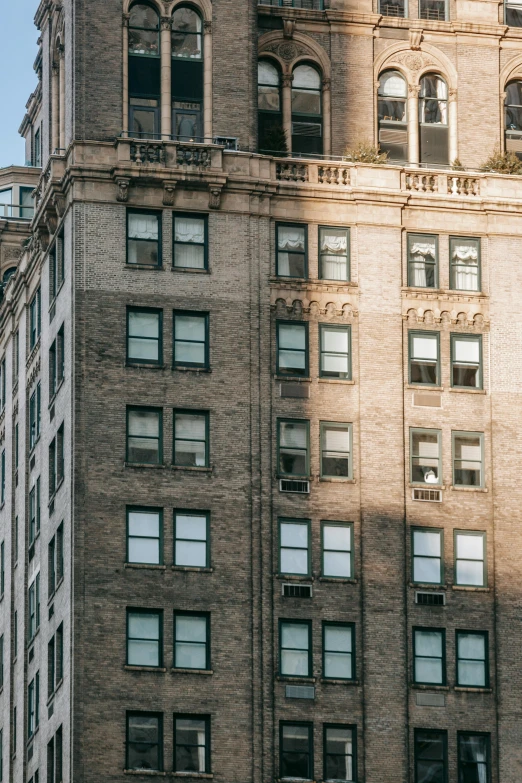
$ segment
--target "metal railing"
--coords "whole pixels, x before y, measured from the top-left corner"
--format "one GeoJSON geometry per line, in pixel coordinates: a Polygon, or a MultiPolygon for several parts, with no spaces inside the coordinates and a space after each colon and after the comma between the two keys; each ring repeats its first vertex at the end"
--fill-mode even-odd
{"type": "Polygon", "coordinates": [[[317,10],[321,11],[324,10],[325,6],[324,0],[258,0],[258,5],[265,5],[277,7],[284,7],[297,8],[311,10],[317,10]]]}
{"type": "Polygon", "coordinates": [[[24,219],[31,220],[34,215],[34,207],[30,206],[15,204],[0,204],[0,218],[15,219],[24,219]]]}

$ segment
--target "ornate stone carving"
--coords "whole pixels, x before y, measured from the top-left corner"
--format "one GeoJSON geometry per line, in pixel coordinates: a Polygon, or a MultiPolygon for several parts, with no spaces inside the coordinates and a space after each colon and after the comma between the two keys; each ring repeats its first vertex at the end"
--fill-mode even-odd
{"type": "Polygon", "coordinates": [[[127,202],[129,194],[129,188],[131,181],[129,178],[120,177],[116,179],[116,184],[118,189],[116,199],[120,202],[127,202]]]}
{"type": "Polygon", "coordinates": [[[49,234],[54,235],[56,231],[58,223],[58,216],[55,211],[47,210],[45,213],[45,220],[49,234]]]}
{"type": "Polygon", "coordinates": [[[219,209],[221,204],[221,199],[222,185],[214,184],[209,184],[209,209],[219,209]]]}
{"type": "Polygon", "coordinates": [[[160,26],[162,31],[169,31],[171,28],[171,19],[170,17],[162,16],[160,20],[160,26]]]}
{"type": "Polygon", "coordinates": [[[322,88],[323,92],[328,91],[330,91],[331,87],[331,79],[325,77],[322,81],[322,88]]]}
{"type": "Polygon", "coordinates": [[[409,51],[410,52],[400,53],[394,58],[397,62],[401,63],[411,71],[416,72],[427,66],[436,65],[436,63],[432,58],[427,56],[425,53],[421,52],[416,53],[409,51]]]}
{"type": "Polygon", "coordinates": [[[276,53],[283,61],[290,62],[301,55],[306,54],[313,56],[312,52],[302,46],[298,45],[292,41],[285,41],[283,42],[276,42],[268,45],[265,49],[265,51],[270,51],[276,53]]]}
{"type": "Polygon", "coordinates": [[[164,164],[165,153],[163,145],[159,142],[152,143],[148,142],[144,143],[132,143],[130,147],[130,157],[132,162],[142,164],[146,163],[157,164],[164,164]]]}
{"type": "Polygon", "coordinates": [[[39,225],[38,230],[38,237],[41,248],[45,252],[49,246],[50,240],[49,232],[47,226],[44,227],[39,225]]]}
{"type": "Polygon", "coordinates": [[[10,262],[14,262],[18,263],[20,259],[22,252],[21,248],[17,246],[4,246],[3,251],[3,262],[6,263],[10,262]]]}
{"type": "Polygon", "coordinates": [[[423,30],[410,29],[410,46],[412,50],[420,50],[420,46],[423,39],[423,30]]]}
{"type": "Polygon", "coordinates": [[[176,182],[174,181],[165,181],[163,184],[163,205],[172,207],[174,205],[176,182]]]}
{"type": "Polygon", "coordinates": [[[204,34],[211,34],[212,32],[212,22],[209,20],[205,20],[204,23],[204,34]]]}
{"type": "Polygon", "coordinates": [[[65,207],[66,201],[64,195],[60,193],[55,193],[53,196],[53,203],[55,207],[57,214],[60,218],[64,215],[65,211],[65,207]]]}
{"type": "Polygon", "coordinates": [[[176,161],[178,166],[186,165],[190,165],[205,168],[210,167],[211,163],[211,150],[206,148],[189,146],[190,145],[179,145],[177,149],[176,161]]]}
{"type": "Polygon", "coordinates": [[[283,34],[285,39],[291,40],[293,37],[296,25],[295,19],[283,19],[283,34]]]}
{"type": "Polygon", "coordinates": [[[130,14],[128,13],[124,13],[122,19],[123,28],[124,27],[129,27],[130,14]]]}
{"type": "Polygon", "coordinates": [[[293,75],[284,75],[282,78],[282,86],[287,88],[292,86],[293,80],[293,75]]]}

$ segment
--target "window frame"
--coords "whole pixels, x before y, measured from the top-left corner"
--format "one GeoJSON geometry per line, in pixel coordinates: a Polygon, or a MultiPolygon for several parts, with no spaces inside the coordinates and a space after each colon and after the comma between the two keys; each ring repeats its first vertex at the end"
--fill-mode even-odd
{"type": "Polygon", "coordinates": [[[162,465],[164,460],[163,449],[163,441],[164,437],[163,428],[163,408],[155,406],[146,406],[126,405],[126,433],[125,456],[125,462],[129,465],[162,465]],[[154,411],[158,413],[159,428],[158,441],[158,461],[145,463],[139,462],[132,462],[129,458],[129,415],[131,411],[154,411]]]}
{"type": "Polygon", "coordinates": [[[488,587],[488,574],[487,551],[487,531],[481,531],[454,529],[453,533],[454,555],[454,583],[456,586],[469,587],[477,589],[483,589],[488,587]],[[481,562],[477,560],[471,560],[468,558],[458,558],[457,541],[457,537],[462,535],[463,536],[481,536],[483,541],[483,558],[482,562],[483,568],[483,581],[482,585],[468,584],[457,582],[457,565],[460,559],[461,560],[472,562],[481,562]]]}
{"type": "Polygon", "coordinates": [[[163,308],[143,307],[132,305],[127,305],[126,310],[126,365],[138,365],[163,366],[163,308]],[[135,359],[129,356],[129,343],[131,336],[129,332],[130,324],[130,315],[134,312],[138,312],[154,314],[159,316],[158,323],[158,336],[157,341],[152,338],[139,338],[157,342],[158,350],[158,360],[142,359],[135,359]]]}
{"type": "Polygon", "coordinates": [[[414,685],[426,685],[432,687],[443,687],[447,685],[447,672],[446,649],[446,629],[439,627],[418,626],[416,625],[412,627],[412,635],[413,657],[412,664],[413,668],[412,673],[412,681],[414,685]],[[416,661],[417,657],[440,660],[434,656],[417,656],[416,649],[416,632],[440,633],[442,642],[441,646],[442,650],[441,661],[441,666],[442,680],[440,683],[426,682],[416,679],[416,661]]]}
{"type": "MultiPolygon", "coordinates": [[[[210,469],[211,465],[210,460],[210,410],[178,408],[173,408],[172,425],[173,429],[172,450],[172,463],[174,467],[182,469],[195,468],[206,470],[210,469]],[[205,465],[200,466],[182,465],[177,465],[176,460],[176,414],[183,414],[203,416],[205,420],[205,465]]],[[[193,439],[189,442],[201,443],[202,441],[193,439]]]]}
{"type": "MultiPolygon", "coordinates": [[[[275,263],[276,269],[275,273],[276,277],[280,277],[289,280],[309,280],[309,223],[278,221],[275,225],[275,246],[276,256],[275,263]],[[300,277],[280,274],[279,267],[279,231],[280,227],[293,228],[304,228],[304,276],[300,277]]],[[[283,252],[297,252],[295,251],[280,251],[283,252]]]]}
{"type": "MultiPolygon", "coordinates": [[[[184,212],[172,211],[172,268],[175,270],[200,273],[209,271],[209,240],[208,213],[188,212],[184,212]],[[176,218],[184,218],[204,220],[204,267],[187,267],[176,264],[176,245],[196,245],[200,247],[201,243],[176,242],[175,235],[176,218]]],[[[176,6],[174,10],[178,10],[181,6],[176,6]]]]}
{"type": "Polygon", "coordinates": [[[452,430],[451,434],[452,438],[452,483],[453,487],[461,488],[464,487],[474,490],[481,490],[485,488],[485,433],[483,432],[462,431],[458,430],[452,430]],[[456,459],[455,454],[455,438],[462,436],[479,436],[481,453],[480,472],[480,485],[455,484],[455,463],[456,459]]]}
{"type": "Polygon", "coordinates": [[[306,727],[308,732],[308,743],[309,777],[301,780],[312,781],[314,778],[314,735],[313,722],[309,721],[285,720],[279,721],[279,776],[280,780],[294,780],[294,778],[283,776],[283,753],[288,752],[284,750],[283,743],[283,727],[287,726],[296,727],[306,727]]]}
{"type": "Polygon", "coordinates": [[[486,630],[471,630],[455,629],[455,683],[457,687],[470,688],[485,690],[490,688],[489,644],[489,632],[486,630]],[[459,635],[467,635],[480,636],[484,638],[484,678],[485,684],[481,685],[463,684],[459,682],[459,662],[469,660],[482,660],[480,659],[468,659],[459,657],[459,635]]]}
{"type": "Polygon", "coordinates": [[[416,330],[408,330],[408,383],[412,386],[422,388],[440,388],[442,384],[441,381],[441,360],[440,331],[416,330]],[[414,347],[414,337],[429,338],[436,336],[437,346],[436,373],[436,379],[435,383],[427,383],[412,380],[412,361],[414,361],[413,351],[414,347]]]}
{"type": "Polygon", "coordinates": [[[127,207],[126,212],[126,266],[141,268],[152,269],[162,268],[163,264],[163,234],[162,230],[163,216],[163,211],[154,209],[127,207]],[[145,215],[153,215],[157,218],[158,224],[158,237],[157,241],[158,249],[158,264],[147,264],[133,263],[129,261],[129,241],[152,241],[150,240],[135,240],[129,236],[129,216],[132,214],[145,215]]]}
{"type": "Polygon", "coordinates": [[[461,740],[465,737],[475,737],[479,736],[486,738],[486,783],[491,783],[492,776],[491,761],[491,735],[489,732],[471,731],[457,731],[457,777],[458,783],[461,783],[462,779],[461,754],[461,740]]]}
{"type": "Polygon", "coordinates": [[[476,236],[463,236],[449,235],[449,255],[450,291],[462,291],[470,294],[474,293],[478,295],[482,292],[482,247],[481,238],[476,236]],[[477,270],[477,289],[461,289],[455,287],[456,278],[455,271],[455,264],[453,261],[453,245],[459,242],[463,243],[471,241],[476,242],[478,247],[477,270]]]}
{"type": "MultiPolygon", "coordinates": [[[[172,326],[173,332],[173,344],[172,363],[174,368],[179,368],[186,367],[206,370],[210,369],[210,313],[207,311],[199,311],[174,309],[172,326]],[[204,318],[205,331],[204,350],[204,363],[185,362],[178,362],[176,359],[176,343],[180,341],[176,341],[176,316],[184,316],[182,315],[195,316],[204,318]]],[[[201,341],[191,341],[199,344],[201,341]]]]}
{"type": "Polygon", "coordinates": [[[126,509],[126,563],[131,564],[135,563],[144,566],[162,566],[164,563],[164,523],[163,521],[164,509],[160,507],[152,507],[128,505],[126,509]],[[152,513],[157,513],[159,518],[159,537],[147,537],[158,541],[159,554],[159,559],[158,563],[138,563],[129,559],[129,544],[130,538],[146,538],[143,536],[130,536],[129,529],[129,515],[134,512],[152,513]]]}
{"type": "MultiPolygon", "coordinates": [[[[157,744],[158,750],[158,771],[163,771],[164,765],[164,754],[163,713],[150,711],[128,710],[126,712],[126,730],[125,753],[125,769],[128,770],[134,769],[129,764],[129,753],[130,741],[129,737],[130,733],[130,723],[129,719],[133,717],[154,717],[158,719],[158,740],[157,744]]],[[[143,768],[138,768],[138,770],[143,768]]]]}
{"type": "Polygon", "coordinates": [[[174,609],[173,632],[173,659],[172,668],[178,670],[184,670],[197,672],[200,671],[211,671],[211,612],[183,610],[174,609]],[[205,667],[202,669],[194,667],[182,667],[178,666],[176,661],[177,649],[177,630],[176,619],[181,616],[197,617],[205,619],[206,625],[206,636],[204,645],[205,649],[205,667]]]}
{"type": "MultiPolygon", "coordinates": [[[[276,319],[276,375],[285,379],[307,379],[310,375],[309,350],[309,322],[300,320],[276,319]],[[304,371],[303,375],[295,373],[295,367],[292,373],[285,374],[281,369],[280,364],[280,327],[286,325],[304,327],[305,339],[305,349],[304,347],[305,363],[304,371]]],[[[289,349],[299,353],[303,353],[303,349],[289,349]]]]}
{"type": "MultiPolygon", "coordinates": [[[[464,334],[452,332],[450,335],[450,387],[467,390],[483,390],[483,338],[482,334],[464,334]],[[455,342],[458,340],[472,342],[478,342],[479,346],[478,378],[479,382],[479,386],[466,386],[458,385],[453,383],[453,371],[455,360],[455,342]]],[[[469,363],[469,366],[475,366],[473,363],[469,363]]]]}
{"type": "Polygon", "coordinates": [[[308,680],[313,677],[313,648],[312,625],[312,621],[298,618],[291,619],[283,618],[279,618],[278,623],[278,673],[280,677],[295,679],[308,680]],[[307,668],[308,670],[306,675],[289,674],[283,673],[282,668],[283,657],[282,654],[283,649],[301,649],[299,648],[283,648],[282,643],[282,629],[285,624],[294,624],[306,626],[308,633],[308,655],[307,668]]]}
{"type": "Polygon", "coordinates": [[[444,783],[448,783],[448,737],[447,730],[433,729],[414,728],[414,779],[415,783],[419,783],[419,779],[417,765],[419,759],[417,749],[417,737],[422,734],[426,735],[437,735],[442,738],[443,752],[443,756],[442,760],[443,766],[443,777],[444,783]]]}
{"type": "Polygon", "coordinates": [[[409,437],[410,445],[410,485],[417,487],[427,487],[440,488],[443,486],[442,435],[442,429],[436,429],[417,427],[410,427],[409,437]],[[437,433],[438,447],[438,461],[439,479],[437,483],[417,482],[413,480],[413,433],[437,433]]]}
{"type": "Polygon", "coordinates": [[[193,772],[191,776],[197,776],[202,774],[207,775],[212,775],[211,756],[211,716],[208,714],[186,713],[174,713],[173,718],[173,773],[181,772],[177,769],[176,756],[176,751],[179,743],[177,741],[177,719],[181,719],[200,720],[205,722],[205,772],[193,772]]]}
{"type": "Polygon", "coordinates": [[[277,474],[278,478],[286,478],[299,480],[304,479],[309,480],[311,473],[310,437],[310,420],[308,419],[278,417],[276,418],[277,430],[276,446],[277,450],[277,474]],[[281,423],[293,423],[306,424],[307,443],[306,446],[306,474],[300,474],[282,473],[281,468],[280,454],[281,444],[281,423]]]}
{"type": "Polygon", "coordinates": [[[356,628],[354,622],[331,621],[322,620],[322,679],[330,681],[341,681],[350,682],[356,680],[356,628]],[[349,630],[351,635],[351,677],[331,677],[326,674],[325,658],[327,652],[336,652],[334,651],[326,650],[326,628],[333,627],[343,628],[349,630]]]}
{"type": "Polygon", "coordinates": [[[347,283],[351,281],[351,232],[350,227],[342,226],[336,226],[318,225],[318,267],[319,279],[324,280],[331,281],[334,283],[347,283]],[[347,277],[344,279],[339,279],[324,277],[323,270],[322,258],[323,254],[321,250],[321,238],[323,230],[324,231],[332,230],[345,231],[347,235],[346,266],[347,272],[347,277]]]}
{"type": "MultiPolygon", "coordinates": [[[[347,422],[320,421],[320,472],[320,479],[334,480],[340,482],[353,480],[353,423],[347,422]],[[327,451],[324,447],[323,438],[324,432],[328,427],[340,430],[345,427],[347,428],[349,442],[348,463],[348,476],[338,476],[323,472],[323,453],[327,451]]],[[[346,454],[346,452],[337,452],[339,453],[346,454]]]]}
{"type": "Polygon", "coordinates": [[[332,754],[327,754],[327,729],[339,729],[350,730],[352,734],[352,752],[351,756],[352,762],[352,777],[348,781],[343,779],[342,783],[354,783],[358,780],[357,773],[357,727],[355,724],[323,723],[323,779],[324,783],[339,783],[339,779],[327,778],[327,755],[334,755],[332,754]]]}
{"type": "Polygon", "coordinates": [[[278,572],[280,576],[300,576],[304,578],[310,578],[312,574],[312,566],[311,537],[312,531],[310,519],[305,519],[286,517],[278,517],[278,572]],[[297,525],[306,526],[307,530],[307,569],[306,573],[287,571],[282,571],[281,560],[282,548],[303,551],[302,547],[294,547],[282,546],[281,530],[282,524],[297,525]]]}
{"type": "Polygon", "coordinates": [[[173,508],[173,565],[178,569],[190,569],[188,570],[208,569],[212,566],[210,557],[211,549],[211,544],[210,540],[211,534],[211,527],[210,520],[211,512],[207,510],[205,511],[194,509],[173,508]],[[178,538],[177,533],[177,514],[181,515],[206,517],[206,538],[205,542],[206,556],[206,566],[179,565],[176,561],[176,543],[178,540],[183,541],[202,541],[199,539],[192,539],[178,538]]]}
{"type": "MultiPolygon", "coordinates": [[[[449,4],[448,0],[443,0],[445,8],[444,11],[444,20],[430,20],[433,21],[450,21],[449,4]]],[[[422,0],[419,0],[419,4],[418,9],[419,19],[429,20],[429,17],[425,17],[421,16],[421,10],[422,0]]]]}
{"type": "Polygon", "coordinates": [[[407,287],[417,289],[434,291],[439,290],[440,282],[440,259],[439,234],[408,232],[407,237],[407,287]],[[435,240],[434,284],[434,287],[426,286],[416,286],[412,281],[412,271],[410,257],[411,247],[415,242],[426,243],[425,239],[435,240]]]}
{"type": "Polygon", "coordinates": [[[38,287],[35,292],[29,303],[29,338],[28,342],[29,346],[29,356],[32,352],[35,349],[39,341],[41,333],[41,287],[38,287]]]}
{"type": "Polygon", "coordinates": [[[126,666],[137,667],[149,670],[156,670],[162,668],[164,659],[163,644],[163,609],[126,607],[126,649],[125,662],[126,666]],[[129,633],[129,622],[131,614],[152,615],[158,616],[158,664],[155,666],[149,666],[145,664],[132,664],[129,660],[129,642],[140,637],[135,637],[131,640],[129,633]]]}
{"type": "Polygon", "coordinates": [[[410,526],[411,556],[411,580],[413,585],[433,585],[440,586],[444,585],[445,575],[444,548],[444,528],[428,527],[416,525],[410,526]],[[426,555],[416,555],[414,545],[414,533],[421,532],[438,533],[440,541],[440,581],[436,582],[416,581],[414,572],[415,564],[415,558],[427,559],[425,558],[434,559],[426,555]]]}
{"type": "Polygon", "coordinates": [[[354,522],[348,522],[328,520],[321,520],[321,577],[336,580],[353,580],[355,576],[354,539],[354,522]],[[348,528],[350,532],[350,551],[348,552],[350,560],[350,577],[329,575],[325,573],[324,556],[325,551],[332,552],[345,552],[345,550],[326,550],[324,543],[324,525],[348,528]]]}
{"type": "Polygon", "coordinates": [[[329,323],[321,322],[319,326],[319,378],[336,381],[353,381],[352,362],[352,333],[351,324],[345,324],[329,323]],[[323,332],[327,330],[346,331],[348,338],[348,351],[347,355],[348,361],[348,373],[346,378],[340,378],[324,373],[322,366],[322,358],[324,353],[322,345],[323,341],[323,332]]]}

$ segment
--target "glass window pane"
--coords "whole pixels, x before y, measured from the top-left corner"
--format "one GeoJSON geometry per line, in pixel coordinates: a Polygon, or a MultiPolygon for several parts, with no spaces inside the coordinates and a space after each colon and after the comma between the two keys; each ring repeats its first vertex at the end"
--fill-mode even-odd
{"type": "Polygon", "coordinates": [[[437,360],[438,356],[438,341],[436,336],[422,336],[424,337],[414,336],[412,342],[412,357],[416,359],[426,359],[437,360]]]}
{"type": "Polygon", "coordinates": [[[348,526],[330,525],[323,525],[323,540],[325,549],[329,549],[350,551],[351,547],[351,530],[348,526]]]}
{"type": "Polygon", "coordinates": [[[147,537],[147,536],[154,537],[159,536],[160,528],[160,514],[153,512],[134,511],[129,513],[128,517],[129,531],[129,535],[147,537]]]}
{"type": "Polygon", "coordinates": [[[280,529],[281,541],[281,545],[287,547],[297,547],[308,548],[308,524],[281,523],[280,529]]]}
{"type": "Polygon", "coordinates": [[[466,558],[483,560],[484,555],[484,538],[482,534],[476,535],[457,534],[456,538],[457,558],[466,558]]]}
{"type": "Polygon", "coordinates": [[[458,638],[458,655],[460,658],[480,660],[484,660],[486,655],[485,642],[485,637],[480,634],[467,634],[459,633],[458,638]]]}
{"type": "Polygon", "coordinates": [[[290,422],[280,422],[280,445],[283,447],[306,449],[307,445],[307,433],[308,429],[306,423],[290,422]]]}
{"type": "Polygon", "coordinates": [[[128,648],[128,665],[159,667],[159,646],[157,641],[153,641],[129,639],[128,648]]]}
{"type": "Polygon", "coordinates": [[[298,350],[305,350],[306,346],[306,329],[304,325],[292,324],[279,324],[279,346],[282,348],[298,350]]]}
{"type": "Polygon", "coordinates": [[[175,559],[176,565],[191,567],[206,567],[206,544],[202,543],[186,541],[177,541],[175,549],[175,559]]]}
{"type": "Polygon", "coordinates": [[[293,226],[279,226],[277,231],[278,239],[278,250],[294,251],[305,251],[305,242],[306,232],[305,227],[293,226]]]}
{"type": "Polygon", "coordinates": [[[159,313],[142,312],[134,311],[129,311],[129,335],[135,337],[151,338],[157,340],[159,336],[159,324],[160,318],[159,313]]]}
{"type": "Polygon", "coordinates": [[[191,668],[205,670],[207,666],[206,661],[206,646],[199,644],[193,644],[182,642],[176,642],[176,656],[175,665],[179,668],[191,668]]]}
{"type": "Polygon", "coordinates": [[[175,255],[174,259],[176,267],[203,269],[205,268],[205,262],[204,247],[199,245],[186,245],[178,244],[175,249],[175,255]]]}
{"type": "Polygon", "coordinates": [[[336,653],[325,651],[324,658],[325,677],[344,679],[350,679],[352,676],[352,657],[351,653],[336,653]]]}
{"type": "Polygon", "coordinates": [[[135,638],[159,640],[159,616],[156,614],[133,613],[129,615],[128,626],[129,638],[135,638]]]}
{"type": "Polygon", "coordinates": [[[416,530],[413,534],[414,553],[417,555],[434,556],[441,556],[441,535],[437,532],[416,530]]]}
{"type": "Polygon", "coordinates": [[[278,69],[271,63],[265,60],[260,60],[258,63],[258,83],[264,85],[278,86],[280,81],[278,69]]]}
{"type": "Polygon", "coordinates": [[[158,216],[149,214],[128,213],[128,224],[129,238],[144,240],[158,240],[159,236],[159,223],[158,216]]]}
{"type": "Polygon", "coordinates": [[[159,437],[159,417],[158,412],[148,411],[129,411],[129,434],[135,437],[146,437],[155,438],[159,437]]]}
{"type": "Polygon", "coordinates": [[[441,579],[441,562],[439,558],[416,557],[415,556],[413,564],[413,579],[415,582],[436,583],[440,583],[441,579]]]}
{"type": "Polygon", "coordinates": [[[205,516],[176,514],[176,537],[179,538],[205,541],[207,533],[207,520],[205,516]]]}
{"type": "Polygon", "coordinates": [[[281,672],[283,675],[294,676],[308,676],[309,672],[308,665],[308,652],[304,651],[283,649],[281,652],[281,672]]]}
{"type": "Polygon", "coordinates": [[[178,341],[177,340],[175,348],[175,362],[181,364],[194,364],[205,365],[205,345],[202,343],[190,343],[178,341]]]}
{"type": "Polygon", "coordinates": [[[158,539],[136,538],[130,538],[128,546],[129,554],[128,553],[129,562],[149,564],[159,564],[160,560],[160,547],[158,539]]]}
{"type": "Polygon", "coordinates": [[[186,439],[205,440],[206,424],[205,417],[200,415],[188,414],[175,414],[176,428],[176,439],[186,439]]]}
{"type": "Polygon", "coordinates": [[[415,679],[417,682],[426,683],[441,684],[443,680],[442,677],[442,661],[438,659],[422,658],[415,658],[415,679]]]}
{"type": "Polygon", "coordinates": [[[346,652],[352,652],[352,632],[350,628],[345,628],[338,626],[325,626],[325,634],[324,638],[325,642],[325,649],[329,651],[346,652]]]}
{"type": "Polygon", "coordinates": [[[325,426],[323,430],[323,448],[328,451],[337,452],[348,452],[350,448],[350,442],[349,427],[325,426]]]}
{"type": "Polygon", "coordinates": [[[174,221],[175,231],[175,241],[181,243],[194,243],[203,244],[205,240],[205,223],[204,219],[189,217],[176,217],[174,221]]]}
{"type": "Polygon", "coordinates": [[[206,338],[205,320],[205,316],[187,315],[175,315],[175,338],[178,340],[191,340],[204,342],[206,338]]]}
{"type": "Polygon", "coordinates": [[[462,339],[456,338],[454,340],[454,359],[457,361],[479,363],[480,359],[480,345],[479,340],[462,339]]]}
{"type": "Polygon", "coordinates": [[[316,69],[307,65],[300,65],[293,69],[293,80],[292,84],[294,88],[302,88],[319,90],[321,87],[321,77],[316,69]]]}
{"type": "Polygon", "coordinates": [[[322,327],[321,331],[322,341],[322,347],[324,351],[334,353],[348,353],[349,346],[348,333],[348,329],[330,328],[322,327]]]}
{"type": "Polygon", "coordinates": [[[309,630],[308,625],[285,623],[281,627],[281,640],[283,648],[291,648],[308,649],[309,630]]]}
{"type": "Polygon", "coordinates": [[[440,632],[424,631],[415,631],[415,652],[416,656],[427,656],[442,657],[442,635],[440,632]]]}
{"type": "Polygon", "coordinates": [[[349,578],[352,576],[351,571],[351,560],[350,555],[345,553],[328,551],[324,553],[324,575],[334,577],[349,578]]]}
{"type": "Polygon", "coordinates": [[[479,586],[483,586],[484,582],[484,567],[482,561],[474,561],[458,560],[456,566],[456,576],[457,584],[462,585],[479,586]]]}
{"type": "Polygon", "coordinates": [[[176,639],[179,641],[206,642],[207,628],[207,622],[205,617],[192,616],[186,615],[178,615],[176,618],[176,639]]]}
{"type": "Polygon", "coordinates": [[[461,661],[458,662],[458,684],[461,686],[485,687],[486,683],[485,676],[485,666],[484,662],[472,661],[461,661]]]}
{"type": "Polygon", "coordinates": [[[295,574],[308,574],[308,550],[286,549],[282,548],[280,555],[280,564],[282,573],[295,574]]]}
{"type": "Polygon", "coordinates": [[[128,343],[128,353],[129,359],[148,361],[159,361],[159,341],[145,340],[138,338],[130,337],[128,343]]]}

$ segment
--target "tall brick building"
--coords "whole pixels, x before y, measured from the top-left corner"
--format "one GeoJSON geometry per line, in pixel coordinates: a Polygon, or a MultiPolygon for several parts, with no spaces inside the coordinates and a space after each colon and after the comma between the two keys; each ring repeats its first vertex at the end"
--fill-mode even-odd
{"type": "Polygon", "coordinates": [[[39,82],[22,125],[29,167],[0,171],[0,601],[0,779],[12,783],[99,783],[167,776],[224,783],[267,783],[292,779],[362,783],[517,783],[522,779],[522,484],[519,480],[522,445],[522,179],[479,170],[494,148],[522,154],[522,4],[487,0],[212,0],[42,0],[37,13],[39,82]],[[354,163],[345,152],[365,139],[388,153],[386,164],[354,163]]]}

